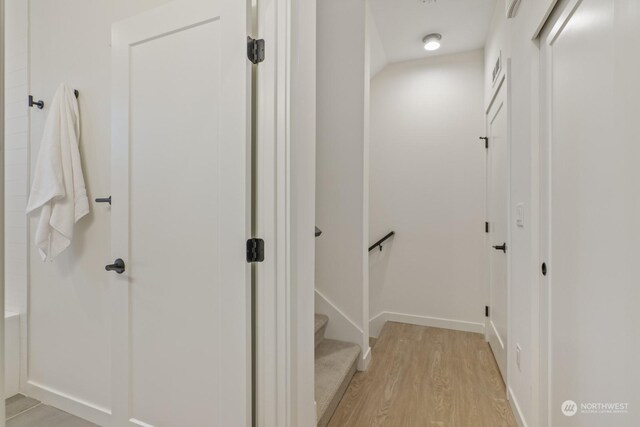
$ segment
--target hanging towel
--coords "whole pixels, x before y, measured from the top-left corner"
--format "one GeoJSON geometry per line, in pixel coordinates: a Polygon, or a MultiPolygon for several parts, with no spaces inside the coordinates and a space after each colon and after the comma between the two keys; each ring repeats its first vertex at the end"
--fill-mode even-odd
{"type": "Polygon", "coordinates": [[[39,210],[40,215],[35,234],[35,243],[38,248],[43,261],[52,260],[69,246],[72,240],[75,223],[89,213],[89,206],[81,164],[78,144],[80,131],[78,103],[73,90],[63,84],[56,91],[45,126],[37,161],[27,209],[27,214],[39,210]]]}

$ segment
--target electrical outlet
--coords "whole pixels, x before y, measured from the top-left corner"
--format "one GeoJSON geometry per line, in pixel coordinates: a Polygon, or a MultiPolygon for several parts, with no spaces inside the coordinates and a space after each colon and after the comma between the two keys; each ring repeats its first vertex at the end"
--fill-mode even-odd
{"type": "Polygon", "coordinates": [[[516,363],[519,371],[521,371],[521,348],[519,344],[517,344],[516,347],[516,363]]]}

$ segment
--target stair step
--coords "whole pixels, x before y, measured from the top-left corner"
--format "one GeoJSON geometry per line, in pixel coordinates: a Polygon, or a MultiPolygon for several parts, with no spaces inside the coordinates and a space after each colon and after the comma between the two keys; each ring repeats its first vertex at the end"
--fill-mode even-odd
{"type": "Polygon", "coordinates": [[[319,314],[315,314],[315,347],[317,348],[320,343],[323,339],[326,328],[329,318],[325,315],[319,314]]]}
{"type": "Polygon", "coordinates": [[[318,427],[325,427],[329,422],[356,371],[357,361],[361,351],[359,346],[354,344],[335,340],[325,339],[317,347],[315,353],[315,397],[317,408],[318,427]]]}

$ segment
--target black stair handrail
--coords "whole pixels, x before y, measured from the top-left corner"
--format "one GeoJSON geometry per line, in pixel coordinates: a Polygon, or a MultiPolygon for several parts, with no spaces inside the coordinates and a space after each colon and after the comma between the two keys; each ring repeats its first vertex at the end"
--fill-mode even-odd
{"type": "Polygon", "coordinates": [[[369,248],[369,252],[370,252],[377,247],[379,247],[381,252],[382,250],[382,245],[385,241],[389,239],[395,235],[395,233],[396,232],[392,231],[389,233],[381,239],[379,240],[375,243],[369,248]]]}

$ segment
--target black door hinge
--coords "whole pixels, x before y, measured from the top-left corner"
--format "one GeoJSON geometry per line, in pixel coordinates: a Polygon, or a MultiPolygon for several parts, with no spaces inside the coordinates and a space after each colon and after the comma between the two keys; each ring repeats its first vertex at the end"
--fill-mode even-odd
{"type": "Polygon", "coordinates": [[[265,57],[265,39],[254,39],[248,36],[247,47],[247,55],[249,60],[254,64],[258,64],[264,61],[265,57]]]}
{"type": "Polygon", "coordinates": [[[264,262],[264,240],[257,238],[254,238],[247,240],[247,262],[249,263],[264,262]]]}
{"type": "Polygon", "coordinates": [[[489,233],[490,228],[489,223],[487,220],[485,223],[485,233],[489,233]]]}
{"type": "Polygon", "coordinates": [[[488,319],[489,315],[489,306],[485,306],[485,317],[487,317],[488,319]]]}
{"type": "Polygon", "coordinates": [[[487,137],[479,137],[480,140],[484,140],[485,144],[485,148],[488,149],[489,147],[489,138],[487,137]]]}

